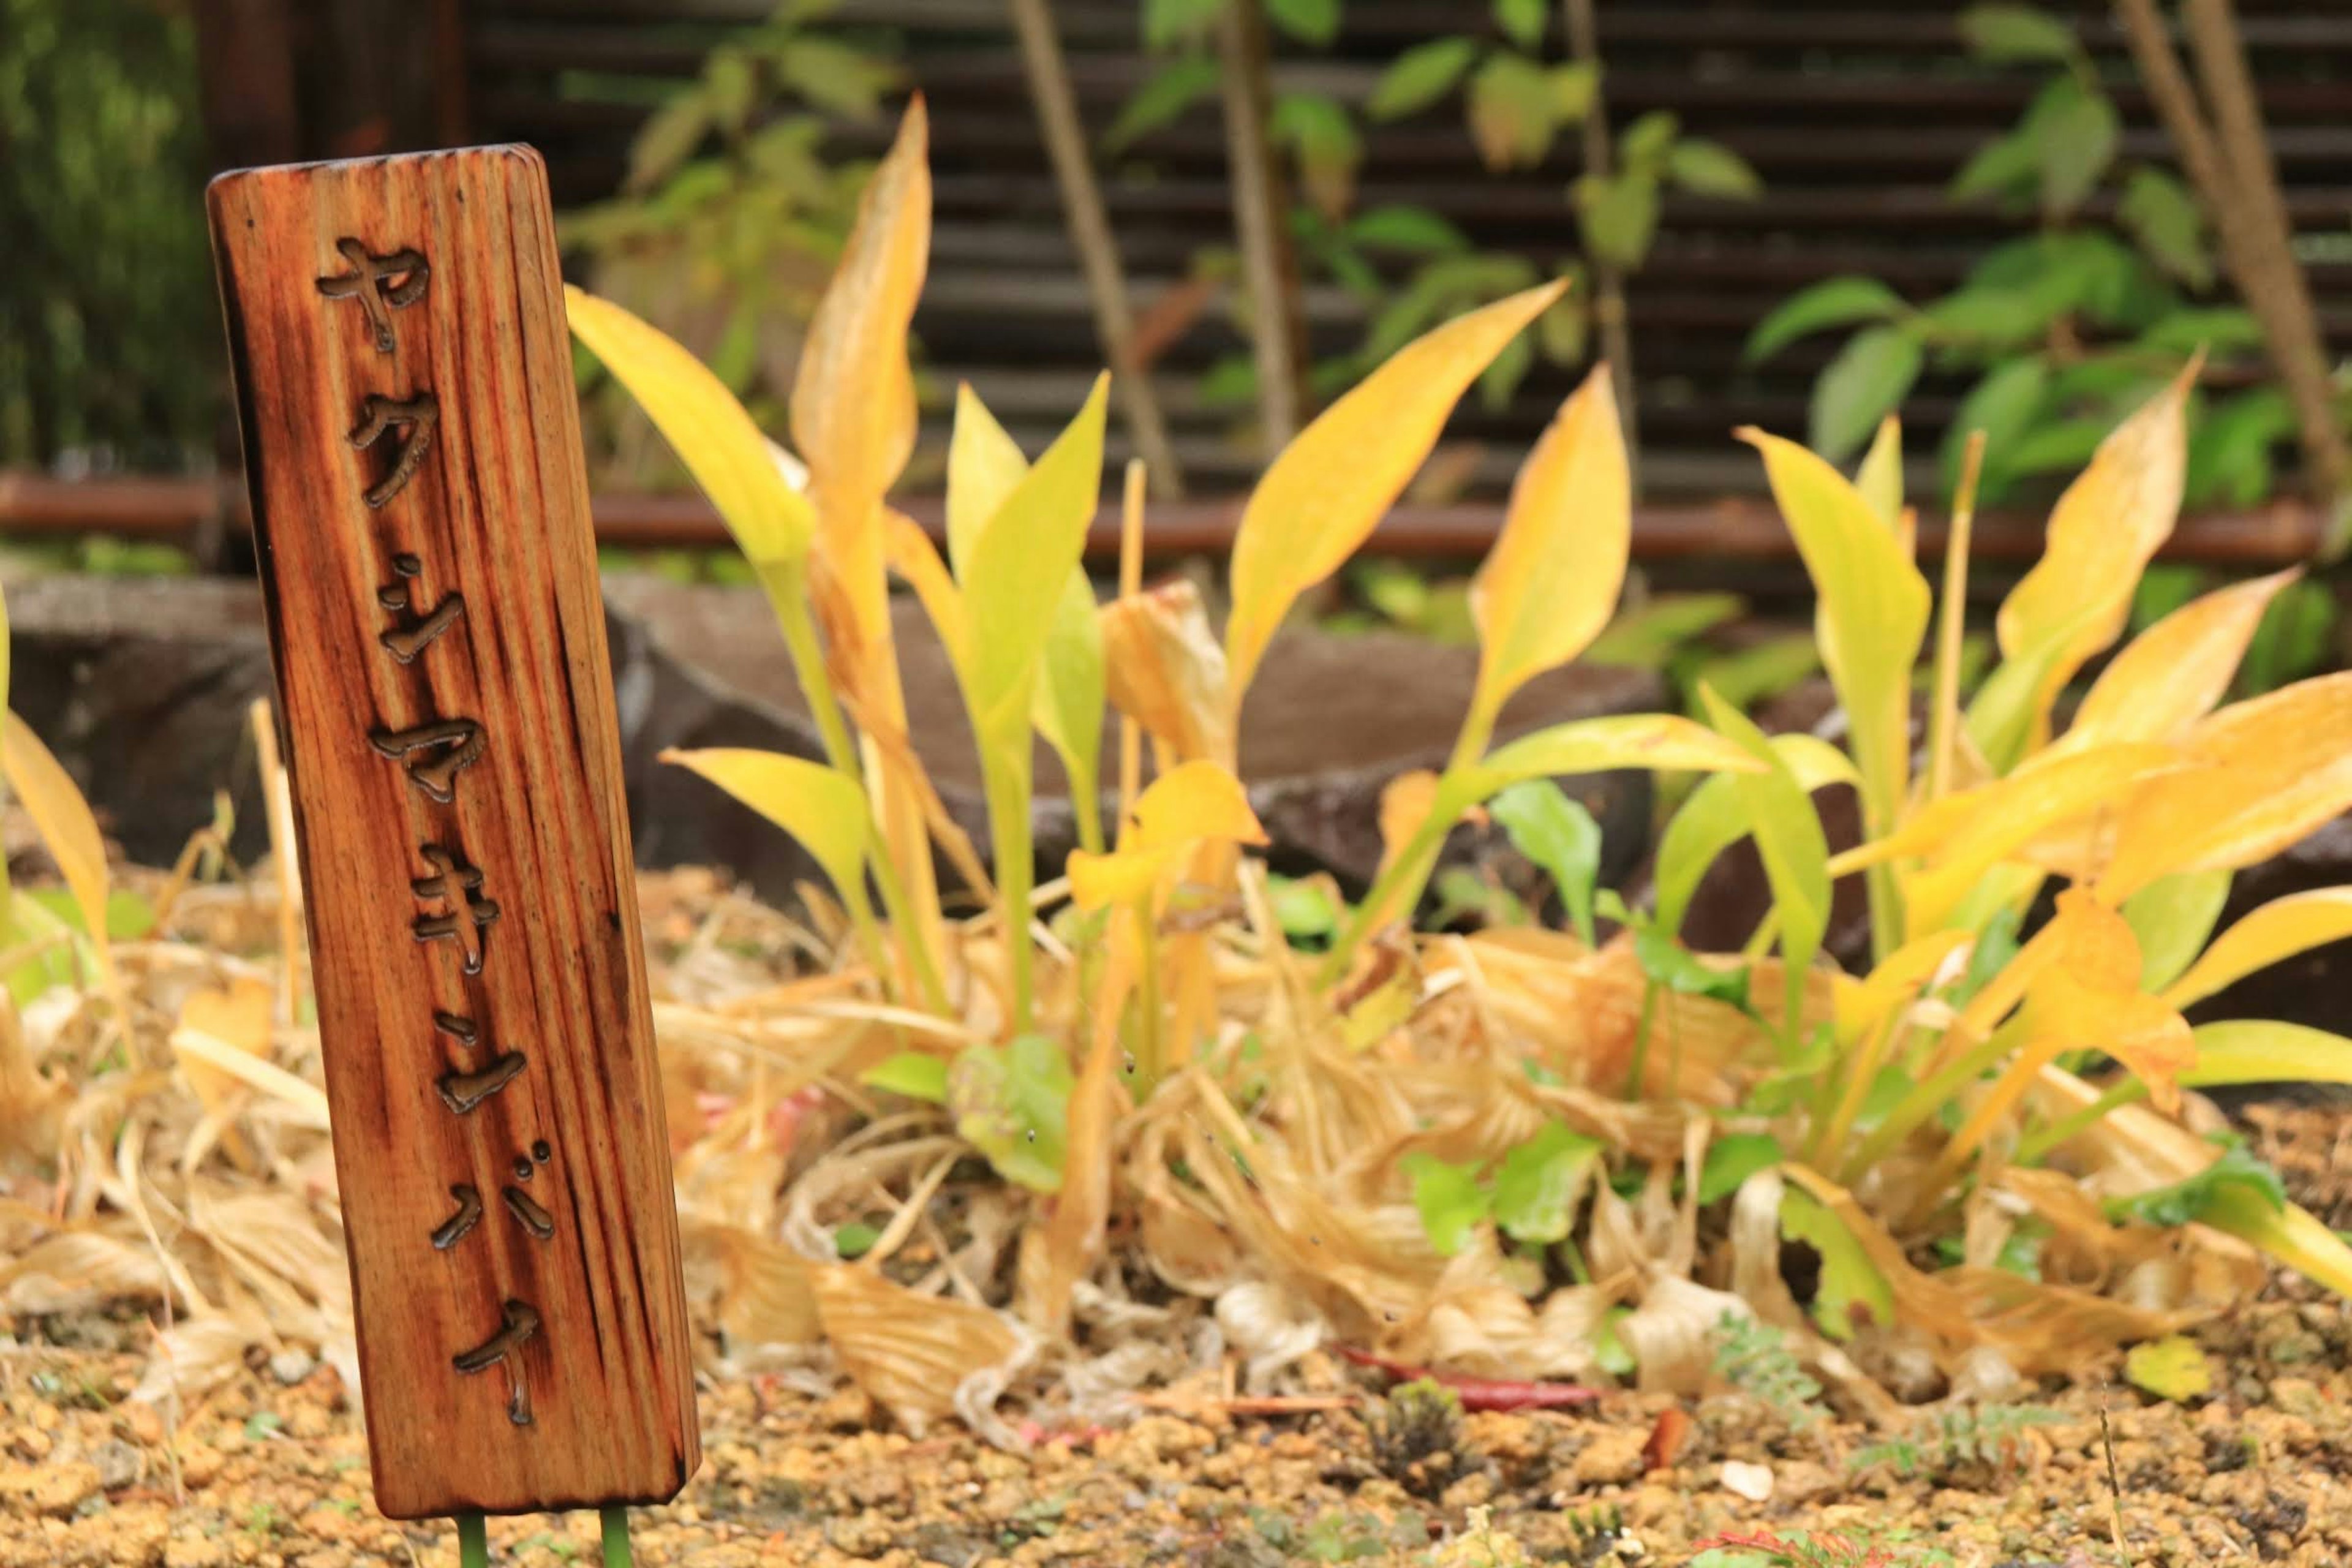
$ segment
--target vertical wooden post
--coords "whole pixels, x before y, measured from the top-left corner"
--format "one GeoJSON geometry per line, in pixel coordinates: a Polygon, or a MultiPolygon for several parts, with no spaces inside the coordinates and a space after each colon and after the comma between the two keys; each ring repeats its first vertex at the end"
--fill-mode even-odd
{"type": "Polygon", "coordinates": [[[568,340],[543,167],[530,148],[503,147],[241,171],[215,181],[210,203],[300,847],[310,939],[378,1506],[394,1519],[664,1500],[698,1465],[688,1327],[568,340]]]}

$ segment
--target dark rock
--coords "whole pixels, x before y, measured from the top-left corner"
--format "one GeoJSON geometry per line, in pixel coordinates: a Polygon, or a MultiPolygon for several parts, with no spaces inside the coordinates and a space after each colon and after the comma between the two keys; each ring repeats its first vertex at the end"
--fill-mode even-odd
{"type": "MultiPolygon", "coordinates": [[[[16,653],[12,702],[89,794],[106,828],[135,860],[166,864],[213,815],[214,791],[227,789],[236,814],[236,853],[251,858],[268,845],[247,707],[272,689],[258,591],[247,581],[32,578],[9,590],[16,653]]],[[[635,849],[641,865],[722,865],[778,901],[816,868],[790,839],[695,776],[656,761],[666,747],[753,746],[817,758],[821,749],[765,600],[753,590],[679,585],[643,575],[606,579],[607,622],[635,849]]],[[[1360,889],[1378,866],[1378,796],[1396,773],[1444,763],[1475,679],[1475,652],[1390,634],[1339,638],[1300,633],[1281,639],[1267,658],[1244,714],[1241,763],[1280,870],[1327,870],[1360,889]]],[[[918,606],[903,598],[893,605],[912,740],[950,813],[986,853],[985,816],[969,724],[945,654],[918,606]]],[[[1505,711],[1498,740],[1565,720],[1664,706],[1663,683],[1647,672],[1568,668],[1533,681],[1505,711]]],[[[1620,880],[1645,851],[1651,795],[1647,774],[1627,772],[1570,781],[1604,828],[1604,880],[1620,880]]],[[[1036,845],[1041,868],[1057,870],[1076,838],[1059,759],[1038,748],[1036,845]]],[[[1490,857],[1492,848],[1466,829],[1449,844],[1449,858],[1490,857]]]]}

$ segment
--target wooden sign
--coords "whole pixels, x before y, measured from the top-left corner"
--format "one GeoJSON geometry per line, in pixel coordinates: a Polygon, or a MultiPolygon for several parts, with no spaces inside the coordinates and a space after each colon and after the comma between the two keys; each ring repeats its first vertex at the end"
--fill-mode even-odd
{"type": "Polygon", "coordinates": [[[617,734],[567,333],[542,162],[528,147],[492,148],[232,172],[209,195],[293,795],[377,1504],[391,1518],[667,1500],[699,1463],[677,1221],[636,910],[617,734]]]}

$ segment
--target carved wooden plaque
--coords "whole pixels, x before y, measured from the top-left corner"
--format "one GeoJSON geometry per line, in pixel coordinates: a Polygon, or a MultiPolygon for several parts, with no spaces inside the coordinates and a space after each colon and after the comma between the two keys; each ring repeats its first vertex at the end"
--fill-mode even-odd
{"type": "Polygon", "coordinates": [[[613,696],[551,210],[541,160],[526,147],[492,148],[232,172],[209,195],[294,802],[377,1502],[393,1518],[666,1500],[699,1463],[675,1207],[640,941],[613,696]]]}

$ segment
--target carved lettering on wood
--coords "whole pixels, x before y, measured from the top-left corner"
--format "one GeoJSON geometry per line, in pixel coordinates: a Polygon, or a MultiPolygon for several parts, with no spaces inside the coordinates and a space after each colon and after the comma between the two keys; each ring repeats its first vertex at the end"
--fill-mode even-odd
{"type": "Polygon", "coordinates": [[[552,233],[541,167],[528,149],[497,148],[241,172],[215,182],[210,199],[298,822],[315,982],[379,1506],[394,1518],[661,1500],[676,1493],[698,1460],[673,1194],[636,921],[613,703],[552,233]]]}

